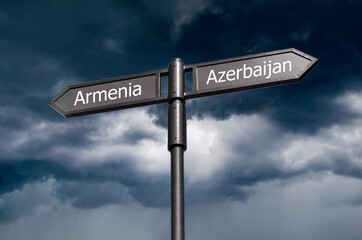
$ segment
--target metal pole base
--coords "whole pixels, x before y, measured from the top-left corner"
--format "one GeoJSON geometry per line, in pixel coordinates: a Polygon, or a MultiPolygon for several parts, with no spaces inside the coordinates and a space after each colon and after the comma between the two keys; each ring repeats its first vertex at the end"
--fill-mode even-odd
{"type": "Polygon", "coordinates": [[[171,149],[171,200],[172,204],[171,217],[171,230],[172,240],[184,240],[184,147],[176,146],[171,149]]]}

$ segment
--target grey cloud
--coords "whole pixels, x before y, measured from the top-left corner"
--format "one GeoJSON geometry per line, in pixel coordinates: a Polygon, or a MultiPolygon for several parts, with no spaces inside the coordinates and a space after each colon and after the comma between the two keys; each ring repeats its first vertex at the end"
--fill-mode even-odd
{"type": "MultiPolygon", "coordinates": [[[[206,182],[195,182],[186,185],[186,200],[191,208],[203,204],[214,204],[218,210],[213,213],[212,207],[190,213],[196,220],[189,225],[192,239],[208,238],[240,238],[245,231],[251,239],[267,239],[271,236],[280,239],[291,239],[297,235],[304,239],[313,236],[320,239],[359,239],[360,230],[351,219],[360,219],[354,206],[360,206],[360,196],[345,200],[349,205],[342,213],[335,209],[325,211],[320,208],[279,204],[275,210],[266,205],[278,204],[278,200],[248,208],[261,185],[281,181],[287,188],[299,180],[309,179],[314,175],[322,176],[327,173],[357,180],[362,178],[361,165],[355,160],[361,157],[360,141],[349,143],[341,141],[343,132],[355,133],[360,114],[353,112],[345,105],[337,105],[332,100],[346,90],[361,91],[361,32],[360,1],[349,1],[342,6],[335,1],[306,1],[295,10],[296,2],[261,0],[252,2],[220,1],[172,1],[140,2],[131,1],[111,2],[106,7],[99,3],[90,4],[62,2],[56,3],[1,3],[0,24],[0,133],[1,137],[0,150],[0,221],[4,223],[17,220],[48,200],[47,194],[39,193],[32,195],[29,186],[54,179],[53,198],[63,200],[61,207],[70,203],[75,214],[81,214],[77,209],[104,212],[103,206],[124,206],[130,203],[140,204],[140,220],[144,220],[144,212],[153,208],[162,211],[169,206],[169,177],[159,174],[158,178],[139,171],[135,166],[136,158],[131,154],[106,156],[108,162],[102,162],[104,155],[86,156],[92,158],[82,162],[75,153],[81,151],[85,155],[102,142],[88,136],[100,134],[98,117],[64,120],[47,105],[48,101],[65,86],[74,83],[165,68],[173,56],[182,57],[186,64],[208,61],[291,47],[295,47],[320,59],[320,63],[301,83],[275,88],[262,89],[194,100],[187,103],[188,119],[209,117],[222,121],[234,115],[259,114],[266,117],[275,130],[258,136],[250,136],[250,141],[244,143],[235,139],[230,149],[236,155],[218,175],[206,182]],[[297,160],[318,149],[301,152],[293,164],[285,164],[279,150],[288,148],[293,136],[311,138],[328,145],[322,153],[306,160],[305,165],[297,160]],[[225,221],[229,216],[220,205],[224,202],[238,204],[231,212],[239,211],[246,218],[233,217],[230,222],[225,221]],[[323,136],[323,130],[349,126],[353,127],[336,133],[338,137],[329,135],[323,136]],[[340,229],[335,227],[339,216],[342,220],[340,229]],[[200,225],[206,235],[200,236],[200,225]]],[[[145,140],[163,143],[160,139],[144,129],[127,129],[120,137],[106,140],[120,146],[134,146],[145,140]]],[[[157,117],[156,122],[165,129],[167,125],[167,105],[152,106],[149,112],[157,117]]],[[[44,226],[42,238],[61,235],[52,233],[40,219],[38,224],[31,225],[34,230],[44,226]]],[[[15,225],[11,230],[1,228],[2,234],[19,232],[15,225]]],[[[94,230],[92,238],[100,239],[97,234],[110,232],[94,230]]],[[[77,227],[74,232],[87,235],[77,227]]],[[[146,220],[154,222],[158,214],[146,220]]],[[[330,192],[340,192],[330,187],[330,192]]],[[[141,239],[148,235],[136,235],[141,239]]],[[[108,126],[111,122],[102,122],[108,126]]]]}
{"type": "Polygon", "coordinates": [[[41,161],[37,160],[16,161],[14,160],[10,161],[6,161],[2,160],[0,163],[0,193],[3,194],[11,192],[17,190],[21,190],[26,184],[31,183],[42,181],[47,179],[51,177],[62,179],[76,179],[80,176],[75,172],[69,169],[64,166],[54,162],[41,161]]]}
{"type": "MultiPolygon", "coordinates": [[[[295,168],[292,163],[287,166],[282,158],[279,160],[266,157],[268,150],[260,155],[256,152],[244,155],[246,158],[253,159],[253,161],[258,161],[258,163],[249,162],[247,163],[242,163],[243,160],[230,166],[223,174],[222,186],[246,186],[251,187],[264,182],[275,181],[282,181],[287,184],[299,179],[307,179],[316,174],[321,174],[329,172],[338,175],[350,178],[362,179],[362,169],[359,163],[355,161],[354,162],[350,159],[356,159],[360,154],[358,150],[351,147],[346,152],[338,150],[339,146],[338,142],[332,147],[335,149],[329,149],[321,155],[316,155],[315,158],[306,160],[303,155],[300,155],[300,161],[305,161],[305,165],[301,167],[295,168]]],[[[320,143],[324,142],[328,145],[336,139],[325,139],[323,138],[318,140],[320,143]]],[[[274,147],[282,149],[284,145],[288,149],[288,144],[281,142],[274,147]]],[[[240,150],[240,154],[245,154],[244,148],[240,150]]],[[[268,145],[259,141],[258,143],[262,145],[268,145]]],[[[306,146],[304,151],[308,151],[308,146],[306,146]]],[[[243,201],[245,198],[244,196],[239,200],[243,201]]],[[[312,148],[310,151],[314,151],[312,148]]]]}
{"type": "Polygon", "coordinates": [[[66,67],[54,57],[44,54],[39,53],[32,49],[27,48],[10,41],[2,40],[0,43],[0,48],[3,54],[0,57],[0,62],[2,66],[0,73],[1,80],[4,84],[2,85],[0,98],[1,102],[1,106],[27,106],[31,109],[41,110],[48,106],[45,103],[51,99],[52,95],[52,91],[49,90],[53,88],[53,83],[62,80],[66,80],[70,82],[74,81],[74,79],[78,79],[77,75],[73,70],[66,67]]]}
{"type": "Polygon", "coordinates": [[[224,180],[217,182],[211,180],[207,183],[195,184],[186,184],[185,197],[186,204],[189,206],[192,206],[200,204],[215,204],[227,201],[231,201],[244,202],[248,201],[249,197],[255,193],[255,190],[245,185],[243,186],[226,181],[228,180],[224,180]]]}
{"type": "Polygon", "coordinates": [[[333,157],[333,163],[332,168],[331,168],[333,172],[339,175],[351,177],[359,179],[362,179],[362,166],[356,162],[352,163],[351,158],[356,158],[353,156],[349,156],[349,154],[347,154],[335,153],[333,157]]]}
{"type": "MultiPolygon", "coordinates": [[[[202,201],[219,202],[228,199],[244,202],[253,194],[253,187],[260,183],[276,180],[282,180],[288,183],[297,178],[307,178],[312,173],[331,171],[335,174],[350,177],[362,178],[361,169],[356,162],[349,161],[360,154],[358,144],[353,143],[348,144],[349,152],[339,151],[339,145],[343,146],[347,143],[337,137],[342,133],[351,135],[355,131],[360,131],[357,119],[354,126],[340,125],[338,129],[326,128],[310,135],[304,134],[291,135],[283,131],[262,115],[255,115],[251,117],[245,116],[237,116],[243,124],[251,124],[246,128],[240,128],[242,132],[241,139],[239,133],[225,129],[222,133],[220,141],[231,150],[233,157],[229,159],[225,169],[217,173],[222,177],[215,179],[210,179],[207,184],[195,182],[185,188],[190,194],[191,202],[197,203],[202,201]],[[315,155],[308,156],[315,151],[315,155]]],[[[125,196],[112,193],[110,189],[118,184],[125,187],[132,198],[146,206],[161,207],[169,206],[169,179],[165,176],[155,179],[149,175],[143,176],[134,164],[134,156],[118,156],[103,163],[90,162],[80,167],[59,155],[53,157],[53,161],[1,161],[1,193],[7,193],[19,189],[28,183],[35,182],[52,177],[59,181],[66,180],[65,184],[59,184],[57,192],[58,199],[69,199],[75,207],[84,208],[96,208],[103,205],[112,204],[123,204],[125,196]],[[103,192],[104,198],[97,199],[92,193],[96,189],[103,192]],[[72,184],[66,181],[83,181],[84,185],[76,183],[72,184]],[[84,187],[84,191],[79,190],[84,187]]],[[[152,134],[144,129],[139,129],[123,136],[135,139],[135,143],[142,139],[152,138],[152,134]]],[[[107,119],[99,120],[94,119],[90,122],[79,121],[76,125],[95,126],[96,120],[105,123],[118,115],[114,115],[107,119]]],[[[85,149],[92,148],[98,139],[83,143],[85,149]]],[[[94,127],[83,131],[95,134],[100,130],[94,127]]],[[[236,121],[228,123],[229,119],[225,119],[219,124],[236,124],[236,121]]],[[[72,133],[74,128],[69,128],[66,132],[72,133]]],[[[70,137],[61,135],[64,139],[70,137]]],[[[57,145],[61,142],[54,141],[57,145]]]]}
{"type": "Polygon", "coordinates": [[[164,178],[164,179],[156,181],[149,181],[143,182],[136,186],[130,189],[130,192],[135,199],[136,199],[145,206],[152,207],[164,208],[170,206],[170,199],[171,193],[170,186],[170,182],[168,178],[164,178]]]}
{"type": "MultiPolygon", "coordinates": [[[[160,141],[159,136],[153,132],[154,130],[147,129],[148,124],[139,125],[126,119],[124,122],[112,122],[112,119],[117,118],[118,115],[110,115],[105,114],[103,116],[90,116],[77,119],[52,121],[45,119],[29,110],[21,108],[15,108],[5,107],[0,109],[0,121],[2,124],[0,127],[0,133],[7,143],[0,145],[1,152],[0,159],[23,159],[30,155],[34,159],[45,159],[56,161],[63,161],[66,157],[69,162],[76,156],[78,151],[89,149],[96,148],[108,141],[110,146],[121,145],[127,145],[132,146],[139,143],[144,140],[160,141]],[[128,128],[121,132],[116,136],[111,132],[106,131],[110,128],[117,128],[118,124],[120,126],[128,126],[128,128]],[[53,154],[54,151],[60,151],[56,154],[53,154]]],[[[130,114],[124,114],[125,118],[130,114]]]]}
{"type": "Polygon", "coordinates": [[[155,136],[151,133],[143,131],[145,130],[143,129],[128,129],[124,131],[124,135],[122,136],[122,140],[123,142],[127,142],[129,144],[135,144],[140,141],[143,140],[148,139],[157,141],[158,140],[156,136],[155,136]]]}
{"type": "Polygon", "coordinates": [[[74,207],[79,208],[98,208],[105,205],[114,204],[123,204],[128,203],[132,201],[132,197],[127,193],[127,188],[115,182],[92,182],[92,180],[88,182],[69,181],[69,182],[62,181],[58,181],[54,190],[56,196],[63,201],[70,201],[74,207]]]}
{"type": "MultiPolygon", "coordinates": [[[[362,220],[357,207],[340,205],[331,207],[325,206],[320,206],[320,199],[325,197],[325,192],[330,193],[327,197],[334,198],[346,194],[344,186],[348,185],[354,191],[360,187],[358,182],[352,182],[345,178],[337,178],[332,174],[322,180],[310,179],[282,187],[276,183],[271,182],[257,186],[252,201],[243,202],[227,201],[215,203],[202,202],[192,205],[186,204],[186,239],[193,239],[207,238],[213,240],[224,238],[235,240],[241,237],[252,239],[269,239],[273,237],[284,240],[293,238],[302,239],[310,238],[327,239],[339,239],[343,237],[353,240],[359,239],[361,232],[358,223],[362,220]]],[[[47,202],[42,206],[51,206],[40,211],[34,211],[30,218],[22,218],[17,221],[0,226],[0,238],[5,239],[25,239],[29,236],[35,237],[40,240],[47,239],[51,236],[55,239],[76,239],[80,236],[90,239],[111,239],[115,237],[128,238],[143,238],[169,239],[170,233],[170,214],[169,210],[146,207],[135,204],[129,204],[92,209],[69,208],[68,204],[54,204],[47,202]]],[[[52,197],[53,195],[43,194],[42,197],[52,197]]],[[[40,185],[36,191],[45,187],[40,185]]]]}
{"type": "Polygon", "coordinates": [[[91,166],[85,166],[81,169],[66,167],[62,164],[53,162],[28,160],[29,161],[0,161],[0,194],[4,195],[16,191],[20,191],[27,185],[52,179],[56,180],[54,191],[55,196],[61,200],[71,202],[74,207],[81,208],[97,208],[104,205],[113,204],[123,204],[133,200],[138,201],[146,206],[164,207],[168,205],[168,191],[169,185],[166,179],[156,180],[143,176],[129,165],[123,162],[106,163],[101,165],[91,166]]]}
{"type": "Polygon", "coordinates": [[[175,14],[172,27],[169,31],[171,42],[176,43],[179,39],[181,37],[182,31],[183,26],[187,24],[191,24],[191,22],[209,6],[212,1],[208,0],[199,0],[197,1],[175,1],[175,14]]]}
{"type": "Polygon", "coordinates": [[[214,14],[218,14],[222,13],[221,8],[214,4],[215,0],[208,0],[186,1],[175,0],[171,1],[159,1],[153,2],[143,1],[143,5],[147,6],[148,10],[156,14],[165,20],[169,22],[168,30],[170,42],[173,44],[177,44],[177,43],[183,34],[183,28],[187,25],[192,24],[194,20],[201,15],[206,11],[214,14]]]}
{"type": "Polygon", "coordinates": [[[8,124],[0,126],[0,132],[3,138],[7,140],[7,142],[0,145],[2,152],[0,159],[21,159],[28,158],[25,156],[32,156],[32,158],[42,158],[49,155],[54,147],[67,146],[83,146],[88,145],[91,143],[87,135],[95,127],[90,124],[85,124],[84,120],[79,121],[76,123],[68,124],[65,122],[52,122],[42,118],[38,115],[26,109],[12,108],[6,107],[1,114],[1,119],[0,121],[8,124]]]}
{"type": "MultiPolygon", "coordinates": [[[[49,196],[50,189],[49,184],[43,178],[43,181],[35,182],[17,190],[9,193],[4,194],[4,191],[0,196],[0,223],[7,224],[14,222],[20,218],[24,216],[33,215],[37,208],[38,207],[51,204],[51,199],[49,196]]],[[[4,176],[2,173],[0,176],[4,176]]],[[[5,182],[6,185],[9,182],[5,182]]]]}
{"type": "Polygon", "coordinates": [[[311,34],[311,29],[308,27],[306,27],[304,28],[298,32],[293,32],[290,36],[293,40],[297,41],[301,41],[306,42],[308,40],[312,33],[311,34]]]}
{"type": "Polygon", "coordinates": [[[353,199],[349,201],[349,205],[350,204],[354,206],[358,206],[358,207],[362,206],[362,193],[361,196],[356,197],[353,199]]]}

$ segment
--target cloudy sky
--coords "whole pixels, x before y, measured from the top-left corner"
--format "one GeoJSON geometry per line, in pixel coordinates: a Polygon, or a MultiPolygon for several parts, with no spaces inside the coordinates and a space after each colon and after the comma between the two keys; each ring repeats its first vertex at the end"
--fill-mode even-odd
{"type": "Polygon", "coordinates": [[[228,1],[224,0],[126,1],[0,1],[0,240],[35,239],[39,240],[120,239],[138,240],[145,239],[170,240],[170,161],[167,149],[167,104],[163,104],[67,119],[49,107],[48,102],[68,85],[106,78],[167,68],[174,57],[181,57],[186,65],[294,47],[319,59],[319,65],[299,83],[195,99],[187,102],[188,149],[185,153],[186,240],[293,239],[359,239],[362,234],[362,19],[362,2],[358,0],[339,1],[335,0],[311,1],[280,0],[228,1]]]}

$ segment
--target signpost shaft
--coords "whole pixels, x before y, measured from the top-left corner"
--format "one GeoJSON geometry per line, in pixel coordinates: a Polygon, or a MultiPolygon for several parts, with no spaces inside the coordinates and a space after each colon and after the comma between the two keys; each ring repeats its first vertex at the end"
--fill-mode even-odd
{"type": "Polygon", "coordinates": [[[169,82],[168,97],[169,101],[168,116],[168,149],[171,155],[171,240],[184,240],[184,163],[184,152],[187,148],[186,143],[186,114],[184,94],[185,90],[185,82],[184,65],[181,59],[176,58],[171,61],[168,68],[169,78],[169,82]]]}

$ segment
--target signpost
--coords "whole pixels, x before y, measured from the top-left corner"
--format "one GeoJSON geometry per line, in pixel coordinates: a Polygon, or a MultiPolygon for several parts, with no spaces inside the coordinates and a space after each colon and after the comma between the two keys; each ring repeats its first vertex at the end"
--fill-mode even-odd
{"type": "Polygon", "coordinates": [[[168,149],[171,155],[171,234],[172,240],[184,240],[184,152],[187,148],[186,139],[186,117],[185,100],[195,98],[230,92],[297,82],[301,80],[309,71],[317,65],[317,59],[295,49],[283,50],[228,59],[205,63],[184,66],[182,60],[178,58],[173,59],[169,65],[168,69],[152,72],[102,80],[93,82],[69,86],[49,103],[52,107],[66,118],[147,105],[165,102],[169,102],[168,115],[168,149]],[[193,72],[193,91],[185,93],[185,72],[193,72]],[[161,76],[168,76],[169,81],[168,96],[161,96],[160,82],[161,76]]]}

